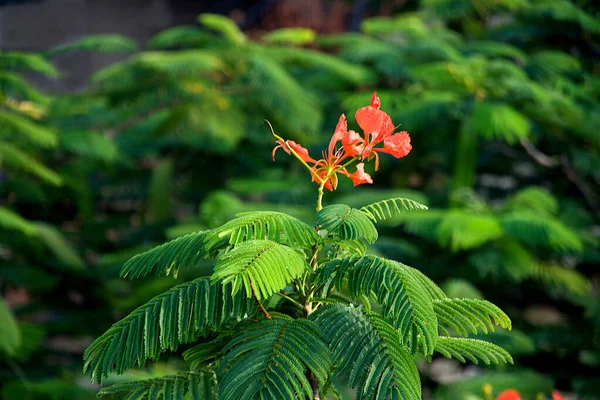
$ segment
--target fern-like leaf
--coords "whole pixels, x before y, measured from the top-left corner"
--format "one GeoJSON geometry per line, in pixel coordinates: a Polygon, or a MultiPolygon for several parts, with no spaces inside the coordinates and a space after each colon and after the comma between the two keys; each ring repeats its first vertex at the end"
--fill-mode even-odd
{"type": "Polygon", "coordinates": [[[433,352],[437,335],[437,321],[433,308],[433,297],[445,297],[439,288],[416,270],[398,262],[368,255],[368,256],[334,260],[320,270],[323,279],[327,285],[335,284],[341,290],[346,279],[351,296],[369,295],[374,292],[377,297],[377,302],[383,306],[383,314],[400,333],[402,341],[406,346],[410,343],[413,352],[417,350],[418,344],[412,338],[420,337],[422,350],[427,356],[433,352]]]}
{"type": "Polygon", "coordinates": [[[508,316],[499,308],[488,301],[475,299],[445,299],[441,300],[434,300],[433,307],[441,329],[448,333],[445,327],[453,329],[457,334],[467,336],[469,330],[476,335],[478,327],[485,333],[489,331],[494,331],[494,325],[508,329],[512,328],[511,322],[508,316]]]}
{"type": "Polygon", "coordinates": [[[378,315],[365,312],[351,305],[333,304],[322,306],[309,316],[310,320],[315,322],[323,332],[329,346],[333,360],[342,360],[336,369],[338,375],[349,374],[348,384],[352,387],[358,386],[357,399],[380,399],[395,398],[408,400],[421,398],[420,378],[413,358],[408,350],[403,346],[399,333],[395,328],[378,315]]]}
{"type": "Polygon", "coordinates": [[[246,212],[237,214],[237,218],[212,231],[207,238],[207,246],[210,248],[223,246],[226,244],[236,245],[249,240],[269,240],[286,245],[293,248],[302,248],[311,249],[318,240],[319,237],[314,228],[292,216],[280,212],[264,211],[256,211],[254,212],[246,212]]]}
{"type": "Polygon", "coordinates": [[[113,370],[120,373],[136,365],[142,366],[146,359],[157,359],[160,354],[167,350],[176,350],[179,344],[192,342],[207,332],[218,330],[231,319],[242,319],[255,314],[256,310],[255,303],[246,300],[244,295],[231,296],[231,289],[226,285],[217,284],[211,285],[208,278],[203,277],[174,287],[139,307],[114,325],[87,348],[84,354],[84,372],[90,370],[93,381],[100,382],[113,370]]]}
{"type": "Polygon", "coordinates": [[[502,227],[507,234],[519,240],[534,246],[543,246],[562,251],[581,251],[583,248],[583,244],[579,237],[570,229],[556,219],[549,216],[540,217],[534,213],[525,211],[509,213],[501,218],[502,227]]]}
{"type": "Polygon", "coordinates": [[[284,288],[290,282],[301,275],[308,267],[304,256],[291,248],[269,240],[252,240],[241,244],[222,256],[217,263],[211,278],[212,283],[222,280],[223,284],[233,282],[232,295],[236,294],[243,285],[248,298],[255,296],[259,299],[268,297],[284,288]]]}
{"type": "Polygon", "coordinates": [[[14,133],[18,136],[24,136],[30,143],[47,148],[54,148],[59,143],[55,132],[45,127],[18,115],[4,111],[0,109],[0,127],[4,128],[0,132],[0,136],[5,136],[4,132],[14,133]]]}
{"type": "Polygon", "coordinates": [[[28,236],[32,236],[36,234],[37,230],[35,225],[33,222],[29,221],[13,211],[7,208],[0,206],[0,227],[7,230],[13,230],[21,232],[28,236]]]}
{"type": "Polygon", "coordinates": [[[58,72],[51,63],[39,54],[16,52],[10,52],[6,53],[0,54],[0,71],[7,71],[13,70],[20,71],[30,71],[37,72],[46,76],[53,77],[57,77],[59,76],[58,72]]]}
{"type": "Polygon", "coordinates": [[[102,34],[100,35],[89,35],[77,41],[52,48],[47,53],[51,55],[72,51],[86,51],[118,53],[127,53],[136,51],[138,46],[135,41],[125,36],[117,34],[102,34]]]}
{"type": "Polygon", "coordinates": [[[219,397],[225,399],[282,399],[313,398],[313,392],[306,372],[310,370],[322,387],[326,383],[331,365],[328,349],[315,323],[304,319],[293,320],[286,315],[252,325],[234,337],[225,348],[219,374],[222,378],[220,388],[219,397]]]}
{"type": "Polygon", "coordinates": [[[207,253],[204,245],[204,241],[208,231],[202,231],[189,234],[178,238],[135,256],[125,263],[120,273],[121,277],[133,279],[143,276],[155,271],[157,275],[166,275],[173,274],[175,277],[180,268],[194,265],[199,261],[207,257],[207,253]]]}
{"type": "Polygon", "coordinates": [[[315,215],[315,220],[320,230],[330,236],[344,240],[352,240],[361,239],[365,240],[369,243],[374,243],[377,239],[378,233],[373,223],[366,214],[358,210],[342,204],[337,204],[326,206],[315,215]]]}
{"type": "Polygon", "coordinates": [[[17,354],[22,340],[20,328],[12,313],[5,303],[3,298],[0,297],[0,336],[3,340],[0,340],[0,354],[4,353],[11,356],[17,354]]]}
{"type": "Polygon", "coordinates": [[[29,173],[37,176],[50,184],[57,186],[61,186],[63,182],[62,178],[55,172],[39,162],[34,158],[17,147],[7,142],[0,142],[0,166],[11,168],[29,173]]]}
{"type": "Polygon", "coordinates": [[[381,201],[360,208],[360,210],[375,222],[379,222],[383,220],[391,219],[407,211],[422,210],[427,210],[428,207],[413,200],[402,198],[395,198],[381,201]]]}
{"type": "Polygon", "coordinates": [[[435,350],[441,353],[447,358],[454,358],[464,363],[466,357],[474,363],[478,364],[480,360],[487,364],[514,363],[512,357],[507,351],[496,345],[488,342],[477,339],[448,337],[439,337],[437,341],[435,350]]]}
{"type": "Polygon", "coordinates": [[[206,27],[221,33],[226,39],[235,44],[241,44],[246,41],[246,37],[233,20],[218,14],[201,14],[198,18],[199,22],[206,27]]]}
{"type": "Polygon", "coordinates": [[[152,400],[183,399],[184,397],[191,400],[209,400],[216,399],[216,381],[214,377],[214,373],[209,371],[189,371],[180,374],[138,381],[132,381],[117,383],[108,387],[103,388],[97,393],[97,398],[108,400],[137,400],[145,398],[152,400]]]}
{"type": "Polygon", "coordinates": [[[231,339],[231,334],[227,333],[225,334],[221,334],[215,338],[207,342],[202,342],[183,352],[182,355],[186,364],[190,370],[197,370],[213,362],[217,359],[221,358],[223,348],[231,339]]]}

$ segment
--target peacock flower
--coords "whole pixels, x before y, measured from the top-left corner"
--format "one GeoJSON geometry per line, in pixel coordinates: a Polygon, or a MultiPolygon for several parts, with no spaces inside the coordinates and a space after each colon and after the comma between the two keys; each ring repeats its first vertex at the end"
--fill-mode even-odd
{"type": "Polygon", "coordinates": [[[496,398],[496,400],[522,400],[520,394],[516,390],[512,389],[507,389],[500,393],[496,398]]]}
{"type": "Polygon", "coordinates": [[[552,393],[552,400],[566,400],[566,398],[560,394],[557,390],[554,390],[552,393]]]}
{"type": "Polygon", "coordinates": [[[374,91],[373,93],[370,105],[360,108],[355,115],[358,124],[364,132],[364,138],[355,132],[349,131],[342,140],[345,150],[350,154],[354,153],[359,154],[362,160],[370,160],[375,158],[375,169],[378,170],[379,164],[379,157],[378,153],[387,153],[397,158],[405,157],[411,151],[412,147],[409,134],[405,131],[394,133],[394,126],[390,116],[380,109],[380,100],[374,91]],[[381,143],[383,147],[374,147],[381,143]]]}
{"type": "Polygon", "coordinates": [[[409,134],[405,131],[394,133],[394,126],[389,115],[379,109],[380,105],[380,100],[374,91],[369,105],[361,108],[356,113],[356,120],[363,131],[364,137],[352,130],[348,130],[346,117],[343,113],[339,119],[327,149],[320,160],[313,159],[306,148],[291,140],[284,140],[273,133],[276,138],[278,139],[272,153],[273,159],[277,150],[281,148],[287,153],[295,156],[311,171],[312,179],[330,191],[336,190],[338,183],[338,173],[346,176],[352,180],[354,186],[373,183],[371,176],[364,171],[365,163],[361,162],[356,165],[356,172],[350,173],[347,169],[349,165],[355,161],[371,160],[375,157],[375,170],[379,167],[379,153],[386,153],[398,158],[406,156],[412,149],[409,134]]]}
{"type": "Polygon", "coordinates": [[[347,133],[345,116],[343,114],[340,119],[328,146],[327,153],[323,153],[323,157],[318,161],[312,158],[307,149],[293,141],[289,140],[278,139],[272,153],[273,160],[276,152],[280,148],[289,154],[294,154],[310,169],[313,181],[323,182],[324,187],[330,191],[336,190],[338,183],[338,178],[337,174],[340,173],[350,178],[353,182],[355,186],[373,182],[369,174],[365,172],[363,163],[357,165],[357,171],[351,174],[347,171],[347,166],[341,163],[353,156],[346,153],[343,147],[336,148],[337,143],[343,140],[343,136],[347,133]]]}

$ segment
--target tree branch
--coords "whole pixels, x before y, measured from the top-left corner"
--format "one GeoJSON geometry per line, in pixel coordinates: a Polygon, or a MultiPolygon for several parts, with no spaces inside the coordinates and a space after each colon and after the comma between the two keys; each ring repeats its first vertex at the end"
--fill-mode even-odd
{"type": "Polygon", "coordinates": [[[536,148],[525,138],[521,138],[520,142],[522,146],[528,154],[534,161],[543,166],[549,168],[557,166],[559,164],[559,160],[555,159],[557,158],[548,156],[540,151],[536,148]]]}

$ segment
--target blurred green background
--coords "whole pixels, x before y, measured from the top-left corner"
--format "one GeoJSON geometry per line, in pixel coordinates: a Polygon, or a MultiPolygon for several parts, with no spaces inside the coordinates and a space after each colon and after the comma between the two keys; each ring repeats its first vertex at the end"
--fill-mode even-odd
{"type": "MultiPolygon", "coordinates": [[[[532,0],[273,1],[260,11],[264,23],[244,23],[244,12],[238,9],[226,16],[202,13],[195,23],[165,28],[144,42],[117,33],[96,34],[36,52],[19,49],[0,52],[0,399],[92,399],[97,390],[81,372],[83,351],[89,343],[134,308],[173,285],[172,278],[153,278],[134,282],[118,279],[119,268],[129,257],[174,237],[223,224],[238,212],[265,209],[284,211],[311,222],[317,190],[302,166],[280,153],[275,164],[270,157],[274,143],[266,119],[280,136],[297,141],[317,155],[326,146],[341,112],[355,129],[354,110],[369,103],[371,92],[377,90],[384,111],[412,137],[413,151],[400,161],[386,156],[370,187],[352,188],[349,181],[324,197],[327,205],[338,201],[355,207],[393,196],[407,197],[429,205],[429,212],[408,214],[388,225],[371,252],[394,258],[420,269],[442,286],[450,297],[486,298],[505,310],[513,321],[513,332],[497,331],[488,338],[512,352],[516,365],[491,367],[460,364],[443,358],[420,365],[425,399],[484,399],[483,386],[490,383],[495,394],[508,387],[520,390],[524,399],[547,398],[555,388],[574,399],[600,399],[600,7],[592,1],[532,0]],[[95,71],[81,89],[59,85],[66,77],[57,65],[76,62],[92,55],[106,54],[106,66],[95,71]]],[[[112,380],[163,375],[181,364],[179,354],[169,354],[155,366],[112,380]]],[[[205,273],[212,265],[199,265],[177,278],[182,281],[205,273]]],[[[0,3],[0,13],[13,6],[0,3]]]]}

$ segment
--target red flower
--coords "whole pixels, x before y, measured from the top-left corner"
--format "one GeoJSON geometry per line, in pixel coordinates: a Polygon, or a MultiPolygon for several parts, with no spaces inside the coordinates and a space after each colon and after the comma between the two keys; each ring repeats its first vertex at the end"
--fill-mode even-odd
{"type": "Polygon", "coordinates": [[[350,153],[360,149],[362,160],[376,158],[375,170],[379,168],[379,157],[377,153],[387,153],[392,155],[396,158],[400,158],[406,156],[412,148],[409,134],[405,131],[394,134],[394,126],[389,115],[379,109],[380,105],[380,101],[375,92],[373,93],[370,105],[359,109],[355,115],[357,122],[364,133],[364,139],[354,132],[350,132],[346,135],[346,139],[343,143],[345,150],[350,153]],[[374,147],[380,143],[383,143],[383,147],[374,147]],[[351,146],[354,150],[349,150],[351,146]]]}
{"type": "Polygon", "coordinates": [[[356,186],[362,184],[368,183],[371,184],[373,183],[371,176],[367,173],[364,172],[364,163],[360,163],[356,165],[356,172],[352,174],[348,174],[347,176],[353,181],[355,187],[356,186]]]}
{"type": "Polygon", "coordinates": [[[345,115],[342,114],[339,120],[335,131],[330,141],[327,153],[323,153],[323,158],[317,161],[310,156],[308,150],[295,142],[290,140],[278,139],[272,153],[273,160],[277,150],[280,148],[289,154],[293,153],[311,168],[312,180],[319,182],[325,179],[324,186],[328,190],[332,191],[336,189],[338,184],[337,172],[349,177],[353,181],[354,186],[367,183],[372,183],[371,176],[364,172],[364,164],[358,164],[356,173],[350,174],[347,170],[345,165],[341,162],[359,153],[350,155],[346,153],[343,147],[336,149],[336,144],[344,139],[342,138],[348,134],[345,115]]]}
{"type": "Polygon", "coordinates": [[[557,390],[554,390],[552,393],[552,400],[566,400],[566,398],[560,394],[557,390]]]}
{"type": "Polygon", "coordinates": [[[323,153],[323,158],[317,161],[310,156],[307,149],[291,140],[284,140],[273,133],[278,140],[272,154],[274,159],[277,149],[281,148],[289,154],[294,154],[311,172],[313,181],[317,181],[330,191],[335,190],[338,184],[337,174],[340,173],[350,178],[355,186],[373,182],[371,176],[364,171],[364,163],[357,164],[355,173],[350,174],[347,169],[350,164],[358,159],[362,160],[376,158],[375,167],[377,171],[379,164],[379,153],[388,153],[397,158],[406,156],[411,150],[410,137],[408,133],[404,131],[394,134],[394,127],[390,116],[379,109],[380,101],[374,92],[369,106],[360,108],[356,113],[356,119],[364,133],[364,137],[354,131],[348,130],[346,117],[343,113],[339,119],[328,146],[327,153],[323,153]],[[382,142],[383,147],[374,147],[382,142]],[[336,146],[341,142],[341,147],[336,146]]]}
{"type": "Polygon", "coordinates": [[[521,400],[521,398],[520,393],[513,389],[507,389],[509,390],[505,390],[498,395],[496,399],[497,400],[521,400]]]}

